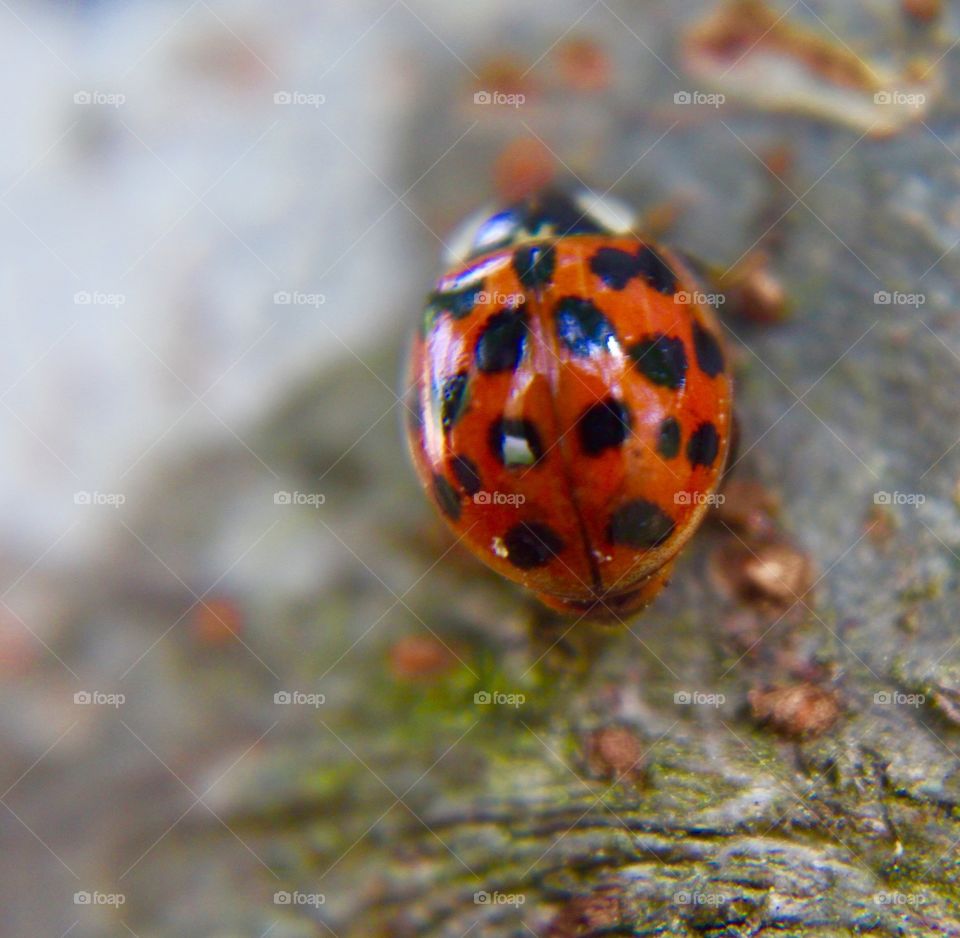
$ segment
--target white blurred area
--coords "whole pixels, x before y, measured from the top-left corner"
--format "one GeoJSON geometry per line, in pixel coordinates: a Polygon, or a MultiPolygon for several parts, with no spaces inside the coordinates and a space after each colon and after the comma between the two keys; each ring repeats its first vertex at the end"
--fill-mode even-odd
{"type": "Polygon", "coordinates": [[[26,564],[76,560],[110,520],[111,508],[95,502],[119,494],[130,500],[153,467],[193,443],[235,438],[295,381],[333,358],[359,354],[379,337],[376,325],[390,314],[390,291],[373,288],[385,274],[402,279],[412,217],[395,199],[404,189],[389,165],[405,100],[404,73],[395,42],[403,11],[369,3],[199,2],[191,3],[16,3],[0,7],[0,55],[7,78],[4,143],[0,151],[0,293],[5,341],[0,344],[0,439],[5,458],[0,465],[0,550],[26,564]]]}

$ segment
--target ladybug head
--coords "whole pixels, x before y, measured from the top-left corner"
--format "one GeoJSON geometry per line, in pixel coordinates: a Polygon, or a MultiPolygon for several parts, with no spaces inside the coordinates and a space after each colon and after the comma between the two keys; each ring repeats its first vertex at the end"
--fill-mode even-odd
{"type": "Polygon", "coordinates": [[[457,264],[489,252],[514,246],[525,241],[556,238],[582,234],[616,234],[631,230],[634,220],[633,213],[622,203],[607,196],[601,196],[585,189],[569,190],[557,187],[546,187],[515,203],[492,211],[489,207],[469,217],[454,233],[444,259],[448,265],[457,264]]]}

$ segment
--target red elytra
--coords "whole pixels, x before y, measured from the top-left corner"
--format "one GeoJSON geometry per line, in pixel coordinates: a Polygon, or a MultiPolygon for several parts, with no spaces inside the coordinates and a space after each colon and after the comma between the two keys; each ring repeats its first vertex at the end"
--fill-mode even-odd
{"type": "Polygon", "coordinates": [[[438,281],[411,352],[409,442],[417,472],[441,513],[464,544],[491,568],[531,590],[549,607],[573,614],[618,617],[646,605],[664,586],[677,554],[699,525],[720,482],[728,456],[731,433],[732,384],[716,319],[688,268],[674,254],[635,235],[613,229],[575,197],[550,188],[494,214],[476,226],[464,256],[438,281]]]}

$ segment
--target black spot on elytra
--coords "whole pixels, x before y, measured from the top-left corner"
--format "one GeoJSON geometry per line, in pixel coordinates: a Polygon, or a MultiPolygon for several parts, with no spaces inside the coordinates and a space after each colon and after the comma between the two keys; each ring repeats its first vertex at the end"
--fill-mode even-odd
{"type": "Polygon", "coordinates": [[[665,459],[675,458],[679,454],[681,439],[681,430],[679,422],[673,417],[667,417],[661,423],[658,429],[656,447],[658,454],[665,459]]]}
{"type": "Polygon", "coordinates": [[[588,456],[598,456],[607,449],[620,446],[626,438],[630,430],[631,421],[629,412],[623,403],[613,398],[607,398],[586,409],[577,422],[577,427],[582,449],[588,456]]]}
{"type": "Polygon", "coordinates": [[[504,310],[490,317],[484,326],[475,347],[475,358],[478,369],[486,373],[492,373],[515,370],[523,355],[527,333],[527,324],[522,305],[518,311],[504,310]]]}
{"type": "Polygon", "coordinates": [[[687,457],[693,468],[699,465],[707,467],[712,466],[717,456],[719,449],[719,436],[716,428],[713,423],[705,422],[698,426],[691,435],[686,448],[687,457]]]}
{"type": "Polygon", "coordinates": [[[454,455],[450,461],[450,468],[464,493],[469,496],[476,494],[482,487],[482,481],[475,463],[467,457],[462,455],[454,455]]]}
{"type": "Polygon", "coordinates": [[[466,393],[468,378],[466,371],[462,371],[444,380],[440,390],[442,427],[446,431],[450,430],[462,414],[465,407],[467,397],[466,393]]]}
{"type": "Polygon", "coordinates": [[[508,468],[524,467],[534,465],[543,455],[542,441],[535,425],[529,420],[503,417],[493,422],[490,427],[488,439],[490,448],[497,460],[508,468]]]}
{"type": "Polygon", "coordinates": [[[433,493],[438,504],[443,513],[454,522],[459,520],[461,513],[460,497],[448,480],[442,474],[433,474],[433,493]]]}
{"type": "Polygon", "coordinates": [[[635,499],[622,505],[612,514],[608,529],[608,537],[612,543],[639,549],[649,549],[657,546],[667,539],[674,530],[674,522],[657,504],[643,499],[635,499]]]}
{"type": "Polygon", "coordinates": [[[640,371],[653,383],[675,390],[684,386],[687,368],[687,361],[684,345],[681,339],[660,333],[656,333],[640,340],[628,349],[628,353],[640,371]]]}
{"type": "Polygon", "coordinates": [[[538,289],[549,283],[553,275],[556,260],[553,246],[541,244],[523,245],[515,251],[513,258],[513,267],[519,279],[524,286],[531,289],[538,289]]]}
{"type": "Polygon", "coordinates": [[[537,522],[522,522],[509,529],[503,539],[507,552],[507,558],[510,563],[521,569],[531,569],[547,565],[564,547],[563,541],[548,525],[537,522]]]}
{"type": "Polygon", "coordinates": [[[575,296],[568,296],[559,300],[554,311],[555,326],[558,339],[573,355],[580,357],[588,357],[596,352],[609,352],[609,344],[615,333],[613,326],[603,313],[590,300],[575,296]]]}
{"type": "Polygon", "coordinates": [[[699,367],[708,377],[715,377],[723,371],[725,366],[723,353],[717,338],[697,321],[693,323],[693,339],[696,359],[699,367]]]}
{"type": "Polygon", "coordinates": [[[650,247],[644,246],[634,253],[617,248],[605,247],[599,248],[590,260],[589,265],[592,272],[603,280],[606,285],[615,290],[623,290],[633,277],[643,278],[654,290],[672,296],[676,291],[677,277],[667,263],[650,247]]]}
{"type": "Polygon", "coordinates": [[[443,291],[435,291],[429,295],[424,318],[424,333],[428,332],[440,316],[445,313],[457,320],[467,317],[474,309],[480,293],[484,292],[484,282],[481,280],[459,290],[443,291]]]}
{"type": "Polygon", "coordinates": [[[637,255],[637,273],[645,279],[655,290],[666,295],[671,296],[676,292],[677,278],[674,272],[662,257],[657,254],[651,247],[645,246],[637,255]]]}
{"type": "Polygon", "coordinates": [[[614,290],[623,290],[631,278],[637,275],[637,257],[633,254],[616,248],[606,247],[600,247],[590,260],[589,265],[592,272],[599,277],[614,290]]]}

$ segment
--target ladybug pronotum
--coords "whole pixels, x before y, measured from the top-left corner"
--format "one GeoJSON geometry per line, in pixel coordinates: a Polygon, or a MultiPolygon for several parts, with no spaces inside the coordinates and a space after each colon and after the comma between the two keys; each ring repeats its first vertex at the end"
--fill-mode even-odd
{"type": "Polygon", "coordinates": [[[675,254],[635,234],[612,206],[552,187],[466,225],[450,253],[449,266],[430,295],[411,355],[409,441],[417,472],[438,509],[465,545],[494,570],[532,590],[545,605],[572,614],[617,617],[645,606],[665,584],[677,554],[698,527],[723,474],[730,444],[732,383],[716,319],[690,271],[675,254]]]}

